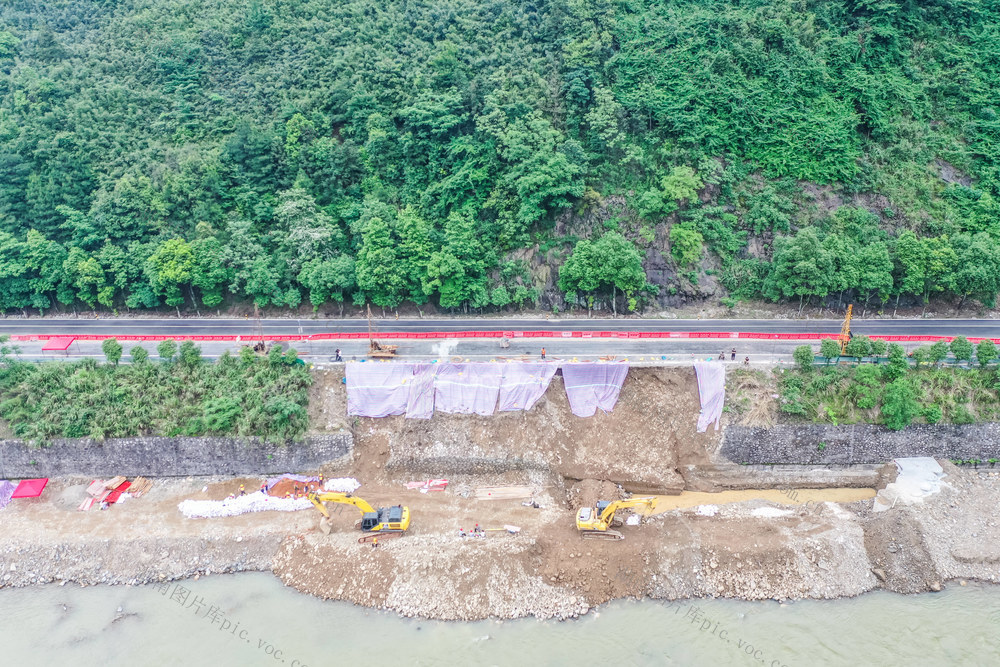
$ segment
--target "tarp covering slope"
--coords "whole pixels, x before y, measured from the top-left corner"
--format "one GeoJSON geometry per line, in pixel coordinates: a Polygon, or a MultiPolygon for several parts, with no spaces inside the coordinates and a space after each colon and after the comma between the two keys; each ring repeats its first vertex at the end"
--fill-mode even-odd
{"type": "Polygon", "coordinates": [[[379,363],[347,363],[345,371],[348,398],[348,414],[353,416],[380,417],[403,414],[406,410],[409,398],[410,386],[413,380],[413,364],[379,363]]]}
{"type": "Polygon", "coordinates": [[[489,415],[493,414],[496,407],[501,384],[502,368],[499,364],[439,364],[434,381],[434,405],[436,409],[446,413],[489,415]]]}
{"type": "Polygon", "coordinates": [[[617,402],[621,388],[628,373],[629,364],[621,363],[595,364],[591,363],[565,364],[562,369],[568,399],[572,413],[580,417],[592,417],[598,407],[605,412],[611,412],[617,402]]]}
{"type": "Polygon", "coordinates": [[[522,364],[508,364],[503,367],[503,375],[500,388],[498,410],[503,411],[529,410],[544,395],[557,369],[557,363],[524,363],[522,364]]]}
{"type": "Polygon", "coordinates": [[[697,432],[705,432],[710,424],[714,422],[717,431],[720,426],[720,420],[724,402],[725,392],[725,364],[716,362],[696,362],[695,364],[701,407],[697,425],[697,432]]]}
{"type": "Polygon", "coordinates": [[[16,487],[16,485],[9,481],[4,480],[0,480],[0,509],[3,509],[11,501],[12,495],[16,487]]]}
{"type": "Polygon", "coordinates": [[[414,364],[413,369],[413,376],[409,390],[406,411],[406,418],[429,419],[433,416],[434,407],[436,366],[432,364],[414,364]]]}

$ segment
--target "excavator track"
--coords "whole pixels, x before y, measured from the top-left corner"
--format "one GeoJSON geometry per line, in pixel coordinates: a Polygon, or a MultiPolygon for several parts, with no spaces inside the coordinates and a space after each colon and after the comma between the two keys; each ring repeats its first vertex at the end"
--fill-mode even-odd
{"type": "Polygon", "coordinates": [[[581,536],[585,539],[614,540],[620,540],[624,539],[624,535],[617,531],[612,530],[600,531],[592,530],[594,531],[581,531],[581,536]]]}
{"type": "Polygon", "coordinates": [[[385,539],[401,537],[405,532],[401,530],[381,530],[381,531],[370,533],[358,538],[358,544],[364,544],[372,542],[376,538],[380,538],[385,539]]]}

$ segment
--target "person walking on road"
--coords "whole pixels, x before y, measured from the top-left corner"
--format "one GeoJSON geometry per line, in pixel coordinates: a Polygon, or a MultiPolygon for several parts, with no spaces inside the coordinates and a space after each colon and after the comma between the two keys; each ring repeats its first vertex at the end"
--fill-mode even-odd
{"type": "Polygon", "coordinates": [[[544,347],[542,347],[541,350],[541,358],[543,361],[546,357],[546,351],[544,347]]]}
{"type": "Polygon", "coordinates": [[[735,361],[736,357],[736,348],[734,347],[731,352],[731,361],[735,361]]]}
{"type": "Polygon", "coordinates": [[[338,363],[343,361],[342,357],[341,356],[341,351],[339,348],[335,350],[335,362],[338,363]]]}
{"type": "Polygon", "coordinates": [[[750,362],[749,357],[750,356],[746,356],[743,363],[746,366],[748,366],[750,362]]]}

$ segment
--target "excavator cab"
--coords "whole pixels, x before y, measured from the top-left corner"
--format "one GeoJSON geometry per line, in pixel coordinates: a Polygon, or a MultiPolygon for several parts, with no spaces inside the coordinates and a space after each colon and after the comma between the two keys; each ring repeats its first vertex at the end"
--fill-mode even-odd
{"type": "Polygon", "coordinates": [[[376,528],[381,523],[378,512],[369,512],[363,514],[361,522],[361,529],[364,531],[370,531],[376,528]]]}

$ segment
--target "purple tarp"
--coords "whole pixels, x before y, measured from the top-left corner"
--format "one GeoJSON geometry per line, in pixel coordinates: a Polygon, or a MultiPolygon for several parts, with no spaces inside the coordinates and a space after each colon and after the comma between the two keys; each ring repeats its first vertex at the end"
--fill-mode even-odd
{"type": "Polygon", "coordinates": [[[557,363],[515,363],[503,365],[498,410],[503,411],[530,410],[545,393],[557,369],[557,363]]]}
{"type": "Polygon", "coordinates": [[[0,480],[0,510],[7,506],[11,500],[13,492],[16,488],[15,484],[6,480],[0,480]]]}
{"type": "Polygon", "coordinates": [[[348,414],[356,416],[379,417],[402,414],[406,411],[409,399],[410,385],[413,380],[413,365],[394,363],[347,363],[345,373],[348,396],[348,414]]]}
{"type": "Polygon", "coordinates": [[[599,406],[605,412],[612,411],[618,399],[620,391],[629,369],[629,365],[623,362],[604,364],[584,363],[563,365],[562,370],[568,399],[573,414],[580,417],[592,417],[599,406]]]}
{"type": "Polygon", "coordinates": [[[414,364],[413,369],[413,378],[410,384],[406,409],[406,418],[430,419],[433,415],[434,407],[434,386],[436,371],[436,364],[414,364]]]}
{"type": "Polygon", "coordinates": [[[476,364],[438,364],[434,383],[434,407],[442,412],[464,414],[492,415],[496,408],[501,382],[502,367],[498,364],[486,363],[476,364]]]}
{"type": "Polygon", "coordinates": [[[720,420],[724,402],[725,390],[725,364],[717,362],[696,362],[695,364],[701,407],[697,425],[697,432],[705,432],[710,424],[714,422],[717,431],[720,426],[720,420]]]}

